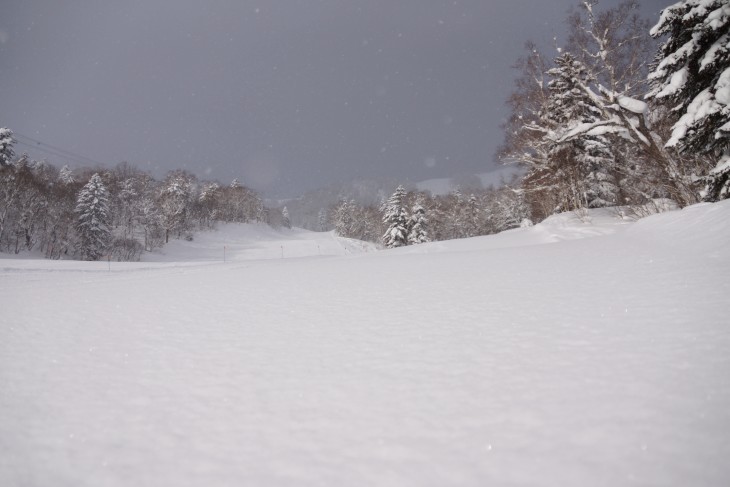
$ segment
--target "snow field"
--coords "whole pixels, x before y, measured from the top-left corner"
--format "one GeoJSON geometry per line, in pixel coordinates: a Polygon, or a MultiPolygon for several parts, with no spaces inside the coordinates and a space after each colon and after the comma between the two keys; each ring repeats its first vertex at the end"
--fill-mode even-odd
{"type": "Polygon", "coordinates": [[[559,485],[563,486],[670,485],[724,485],[730,483],[730,336],[725,306],[729,289],[730,201],[657,215],[632,223],[603,210],[581,218],[562,214],[534,227],[486,237],[348,255],[335,236],[294,230],[287,233],[232,225],[167,247],[160,263],[112,264],[112,273],[99,263],[4,260],[0,268],[0,485],[149,485],[559,485]],[[221,242],[233,239],[230,263],[214,261],[221,242]],[[275,258],[281,245],[291,249],[293,258],[275,258]],[[327,251],[315,255],[312,241],[327,251]]]}

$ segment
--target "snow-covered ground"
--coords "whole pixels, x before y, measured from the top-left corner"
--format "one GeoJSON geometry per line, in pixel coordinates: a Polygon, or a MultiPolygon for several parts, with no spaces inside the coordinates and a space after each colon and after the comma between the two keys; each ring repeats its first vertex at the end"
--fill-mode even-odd
{"type": "MultiPolygon", "coordinates": [[[[514,165],[505,166],[490,172],[476,174],[475,176],[483,188],[495,187],[496,188],[503,186],[505,183],[509,183],[513,176],[519,173],[520,169],[514,165]]],[[[445,195],[459,188],[459,184],[450,178],[436,178],[418,182],[414,185],[418,191],[427,191],[434,195],[445,195]]]]}
{"type": "Polygon", "coordinates": [[[639,485],[730,486],[730,322],[726,305],[730,289],[730,205],[729,201],[649,217],[634,223],[605,210],[584,216],[560,215],[536,226],[492,236],[375,252],[368,245],[304,231],[228,226],[189,242],[176,242],[143,263],[94,263],[7,259],[0,261],[0,486],[270,486],[274,485],[391,486],[602,486],[639,485]]]}

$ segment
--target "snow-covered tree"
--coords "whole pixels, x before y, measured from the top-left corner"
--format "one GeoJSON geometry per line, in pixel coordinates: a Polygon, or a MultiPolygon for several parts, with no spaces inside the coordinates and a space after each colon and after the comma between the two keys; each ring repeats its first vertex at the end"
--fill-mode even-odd
{"type": "Polygon", "coordinates": [[[199,217],[201,225],[205,227],[210,227],[213,225],[213,221],[218,217],[219,213],[220,199],[221,193],[219,184],[214,182],[210,182],[203,185],[198,200],[199,217]]]}
{"type": "Polygon", "coordinates": [[[547,84],[548,58],[542,54],[536,45],[528,41],[525,46],[527,55],[518,59],[514,67],[519,73],[514,82],[515,89],[507,101],[511,113],[508,120],[502,127],[505,132],[505,140],[498,152],[498,157],[506,164],[519,164],[526,168],[539,167],[543,165],[547,159],[549,150],[544,142],[547,134],[553,127],[543,127],[539,123],[545,110],[548,99],[547,84]]]}
{"type": "Polygon", "coordinates": [[[81,190],[77,199],[76,211],[78,215],[77,228],[80,240],[80,252],[83,260],[95,260],[102,256],[110,243],[111,235],[108,223],[110,221],[108,193],[99,174],[95,173],[88,182],[81,190]]]}
{"type": "Polygon", "coordinates": [[[593,173],[592,184],[598,186],[599,191],[594,191],[599,205],[604,201],[618,200],[616,196],[622,195],[622,202],[644,203],[647,197],[671,197],[682,206],[696,202],[697,198],[691,187],[693,183],[682,166],[684,162],[673,153],[665,149],[662,136],[653,128],[651,107],[637,98],[645,93],[646,72],[651,44],[648,34],[648,23],[639,16],[639,1],[625,0],[613,8],[597,12],[595,8],[599,0],[586,0],[568,20],[569,30],[568,50],[588,69],[588,82],[581,82],[577,85],[598,110],[595,120],[575,127],[568,137],[574,138],[589,135],[600,135],[609,140],[614,163],[608,174],[593,173]],[[654,167],[653,171],[637,170],[637,164],[654,167]],[[638,186],[651,191],[635,191],[638,186]]]}
{"type": "Polygon", "coordinates": [[[394,193],[382,207],[383,215],[382,221],[388,227],[382,237],[383,244],[388,248],[393,248],[408,245],[408,233],[409,217],[404,206],[405,202],[406,192],[403,186],[399,186],[394,193]]]}
{"type": "Polygon", "coordinates": [[[119,182],[119,190],[117,193],[118,207],[117,207],[119,222],[124,238],[133,238],[136,221],[137,212],[135,207],[139,197],[137,187],[137,181],[133,178],[128,178],[119,182]]]}
{"type": "Polygon", "coordinates": [[[446,219],[447,239],[464,238],[468,236],[468,219],[467,202],[459,188],[455,188],[446,198],[447,203],[445,215],[446,219]]]}
{"type": "Polygon", "coordinates": [[[593,80],[587,68],[570,53],[566,52],[555,58],[555,67],[547,72],[552,78],[548,85],[549,98],[543,119],[557,127],[547,137],[552,140],[551,154],[552,170],[556,188],[563,193],[559,196],[560,210],[571,210],[585,206],[594,207],[610,206],[616,202],[618,189],[611,175],[615,159],[610,147],[611,143],[601,129],[582,130],[583,127],[593,125],[604,119],[604,113],[600,104],[587,88],[593,80]]]}
{"type": "Polygon", "coordinates": [[[698,201],[692,169],[702,165],[694,158],[683,157],[665,147],[668,136],[656,104],[649,105],[639,100],[646,92],[647,80],[646,73],[653,44],[648,36],[650,24],[639,15],[640,2],[636,0],[623,0],[616,7],[598,12],[595,8],[599,0],[586,0],[568,19],[569,30],[568,49],[586,66],[592,82],[579,84],[581,89],[600,112],[594,121],[575,128],[573,136],[591,133],[603,135],[610,143],[609,149],[613,154],[613,165],[608,173],[593,172],[587,181],[594,187],[593,196],[597,203],[589,206],[602,206],[605,202],[616,203],[642,204],[653,198],[670,197],[683,207],[698,201]]]}
{"type": "Polygon", "coordinates": [[[263,221],[263,203],[256,193],[240,184],[238,180],[234,180],[229,187],[220,189],[218,218],[224,221],[245,223],[254,220],[263,221]]]}
{"type": "Polygon", "coordinates": [[[291,224],[290,215],[287,207],[285,206],[284,206],[281,211],[282,215],[282,225],[286,228],[291,228],[291,224]]]}
{"type": "Polygon", "coordinates": [[[2,127],[0,130],[0,167],[10,165],[15,154],[13,148],[15,141],[12,131],[6,127],[2,127]]]}
{"type": "Polygon", "coordinates": [[[332,224],[336,233],[340,236],[345,237],[375,242],[379,239],[382,232],[379,223],[381,216],[377,208],[370,206],[363,206],[359,205],[353,200],[343,199],[337,206],[332,209],[332,224]]]}
{"type": "Polygon", "coordinates": [[[220,187],[218,183],[214,182],[210,182],[203,185],[198,200],[201,203],[210,203],[215,202],[219,194],[220,187]]]}
{"type": "Polygon", "coordinates": [[[333,214],[333,223],[335,232],[340,236],[347,237],[351,237],[353,230],[355,203],[351,200],[343,199],[335,208],[333,214]]]}
{"type": "Polygon", "coordinates": [[[173,171],[168,175],[159,195],[159,204],[160,212],[165,230],[165,244],[169,241],[170,233],[175,231],[179,237],[184,231],[188,230],[191,202],[191,197],[193,190],[194,176],[184,171],[173,171]]]}
{"type": "Polygon", "coordinates": [[[482,232],[482,210],[480,202],[476,195],[471,194],[466,202],[464,210],[464,237],[472,237],[480,235],[482,232]]]}
{"type": "Polygon", "coordinates": [[[41,243],[41,249],[49,259],[59,259],[63,256],[67,256],[73,253],[73,250],[78,248],[78,236],[76,230],[76,224],[78,216],[75,212],[78,194],[83,185],[75,181],[64,183],[59,172],[56,180],[48,188],[48,222],[44,227],[45,234],[41,243]]]}
{"type": "Polygon", "coordinates": [[[726,0],[682,0],[663,10],[659,21],[651,30],[651,35],[656,38],[668,36],[659,49],[657,62],[649,76],[651,90],[647,97],[671,107],[680,117],[674,125],[671,137],[666,145],[677,148],[680,152],[710,153],[719,156],[717,166],[708,175],[705,200],[714,201],[730,197],[730,2],[726,0]]]}
{"type": "Polygon", "coordinates": [[[160,247],[164,244],[167,236],[167,232],[165,228],[165,219],[161,213],[154,199],[150,196],[145,196],[138,202],[139,212],[139,221],[144,233],[144,249],[150,251],[155,248],[160,247]]]}
{"type": "Polygon", "coordinates": [[[318,229],[320,232],[324,232],[328,230],[328,225],[327,212],[325,208],[321,208],[318,214],[318,229]]]}
{"type": "Polygon", "coordinates": [[[531,226],[530,213],[524,198],[524,191],[507,186],[495,192],[495,193],[489,204],[489,219],[494,232],[499,232],[523,226],[531,226]]]}
{"type": "Polygon", "coordinates": [[[47,221],[48,207],[47,189],[51,183],[50,174],[46,171],[47,165],[37,163],[31,160],[24,154],[10,165],[0,167],[0,240],[5,233],[7,249],[11,251],[11,243],[16,254],[23,249],[30,250],[36,245],[41,233],[41,229],[47,221]]]}
{"type": "Polygon", "coordinates": [[[72,170],[70,169],[68,165],[65,165],[60,168],[58,179],[64,185],[74,184],[75,180],[72,170]]]}
{"type": "Polygon", "coordinates": [[[428,231],[428,219],[426,215],[426,210],[423,205],[423,201],[418,201],[412,206],[408,232],[408,244],[418,244],[431,242],[428,231]]]}
{"type": "Polygon", "coordinates": [[[608,91],[623,96],[640,97],[645,92],[647,63],[651,56],[653,47],[648,36],[649,22],[640,15],[640,0],[622,0],[615,7],[601,10],[596,8],[599,4],[599,0],[583,0],[567,19],[568,35],[566,50],[570,52],[588,69],[591,77],[608,91]]]}
{"type": "Polygon", "coordinates": [[[651,127],[656,118],[650,106],[636,98],[644,93],[646,80],[645,72],[650,42],[647,23],[638,15],[639,1],[623,0],[617,7],[597,12],[597,0],[587,0],[568,18],[569,34],[567,49],[562,49],[551,71],[534,45],[530,45],[530,54],[518,63],[521,73],[516,82],[516,89],[508,102],[513,112],[505,126],[505,144],[499,154],[504,163],[516,162],[528,167],[522,188],[537,220],[556,211],[581,206],[602,206],[619,203],[643,203],[649,198],[670,197],[683,206],[698,201],[689,169],[698,165],[665,148],[662,135],[651,127]],[[575,108],[568,115],[580,114],[583,119],[556,116],[558,111],[566,109],[558,93],[575,108]],[[567,57],[572,57],[573,75],[561,80],[562,72],[570,67],[567,57]],[[568,127],[564,120],[574,120],[568,127]]]}

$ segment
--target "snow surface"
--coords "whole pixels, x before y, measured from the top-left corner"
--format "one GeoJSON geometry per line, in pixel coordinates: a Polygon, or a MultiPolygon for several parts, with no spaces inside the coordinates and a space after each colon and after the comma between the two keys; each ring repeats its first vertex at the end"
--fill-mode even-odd
{"type": "Polygon", "coordinates": [[[84,262],[5,259],[0,264],[0,486],[271,486],[275,485],[390,486],[511,486],[730,485],[730,332],[726,306],[730,285],[730,200],[652,216],[635,222],[608,210],[559,215],[535,226],[498,235],[376,252],[366,244],[341,241],[331,234],[235,225],[168,246],[149,263],[84,262]],[[230,250],[228,263],[217,259],[224,241],[230,250]]]}
{"type": "MultiPolygon", "coordinates": [[[[481,183],[482,187],[485,188],[492,186],[496,188],[502,186],[506,183],[509,183],[513,176],[519,173],[520,169],[516,166],[505,166],[491,172],[481,173],[475,175],[481,183]]],[[[452,178],[435,178],[414,183],[418,191],[429,191],[433,196],[446,195],[459,188],[452,178]]]]}

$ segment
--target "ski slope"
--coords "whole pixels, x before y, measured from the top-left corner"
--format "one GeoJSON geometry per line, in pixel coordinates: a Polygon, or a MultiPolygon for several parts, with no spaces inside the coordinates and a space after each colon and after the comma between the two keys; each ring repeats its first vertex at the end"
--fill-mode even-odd
{"type": "MultiPolygon", "coordinates": [[[[482,188],[496,187],[500,187],[509,182],[516,175],[520,173],[520,169],[515,166],[504,166],[489,172],[481,173],[474,175],[476,181],[479,181],[482,188]]],[[[459,184],[451,178],[435,178],[414,183],[417,191],[427,191],[434,195],[446,195],[459,188],[459,184]]]]}
{"type": "Polygon", "coordinates": [[[538,226],[491,236],[374,252],[370,246],[319,233],[232,225],[176,243],[138,263],[82,262],[0,259],[0,486],[310,486],[618,486],[623,485],[730,486],[730,321],[727,316],[730,266],[730,201],[655,215],[635,222],[608,210],[554,216],[538,226]]]}

